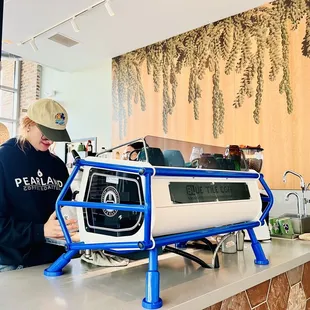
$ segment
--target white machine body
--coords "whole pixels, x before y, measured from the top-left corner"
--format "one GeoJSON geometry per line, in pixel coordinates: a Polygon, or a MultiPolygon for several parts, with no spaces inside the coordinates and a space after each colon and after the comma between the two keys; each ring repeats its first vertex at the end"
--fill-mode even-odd
{"type": "MultiPolygon", "coordinates": [[[[151,184],[152,208],[151,238],[156,237],[239,223],[258,220],[261,213],[262,204],[258,184],[259,173],[257,179],[249,178],[207,178],[153,176],[151,184]]],[[[115,211],[111,209],[95,209],[77,208],[80,236],[81,241],[87,243],[128,242],[144,241],[144,214],[139,212],[115,211]]],[[[138,204],[144,205],[145,183],[145,177],[136,174],[122,173],[111,170],[101,169],[95,169],[91,167],[84,167],[79,193],[77,201],[89,201],[107,203],[138,204]]],[[[155,173],[156,168],[145,162],[135,162],[96,158],[91,158],[92,161],[102,162],[139,167],[152,167],[155,173]]],[[[175,168],[163,167],[166,169],[177,169],[175,168]]],[[[178,170],[187,170],[185,167],[178,170]]],[[[237,172],[241,174],[246,172],[237,172]]]]}

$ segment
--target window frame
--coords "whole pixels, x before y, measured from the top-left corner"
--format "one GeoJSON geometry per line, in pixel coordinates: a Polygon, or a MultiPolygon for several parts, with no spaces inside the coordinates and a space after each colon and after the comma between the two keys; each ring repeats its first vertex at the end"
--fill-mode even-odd
{"type": "MultiPolygon", "coordinates": [[[[13,132],[12,133],[12,137],[15,137],[17,134],[17,130],[19,121],[20,113],[20,106],[21,76],[21,60],[17,59],[15,59],[14,74],[14,86],[12,87],[5,86],[0,84],[0,90],[7,92],[9,92],[13,94],[13,118],[8,118],[0,117],[0,122],[3,122],[12,123],[13,132]]],[[[11,57],[5,57],[2,53],[2,59],[11,59],[11,57]]]]}

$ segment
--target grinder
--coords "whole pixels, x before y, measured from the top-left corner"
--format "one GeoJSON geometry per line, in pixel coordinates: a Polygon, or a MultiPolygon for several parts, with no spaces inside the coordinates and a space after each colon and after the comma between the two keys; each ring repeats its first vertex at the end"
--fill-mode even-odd
{"type": "MultiPolygon", "coordinates": [[[[262,169],[263,161],[263,153],[262,153],[264,149],[259,145],[255,147],[251,146],[247,146],[241,145],[240,148],[243,152],[245,156],[247,164],[249,169],[252,169],[260,173],[262,169]]],[[[265,219],[265,224],[254,229],[258,240],[261,241],[267,241],[271,240],[269,228],[269,214],[268,214],[265,219]]],[[[262,214],[268,205],[267,199],[268,195],[265,194],[264,191],[260,191],[260,195],[262,199],[262,214]]],[[[249,241],[250,239],[247,233],[246,232],[245,239],[245,240],[249,241]]]]}

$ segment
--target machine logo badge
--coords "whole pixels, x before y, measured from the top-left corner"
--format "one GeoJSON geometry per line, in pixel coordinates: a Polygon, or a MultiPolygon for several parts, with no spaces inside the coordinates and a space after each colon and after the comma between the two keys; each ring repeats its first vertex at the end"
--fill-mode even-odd
{"type": "MultiPolygon", "coordinates": [[[[115,187],[111,186],[107,186],[102,193],[101,197],[101,201],[102,203],[113,204],[119,204],[120,202],[120,196],[118,192],[115,187]]],[[[106,216],[111,217],[115,216],[118,212],[118,210],[107,209],[103,209],[103,212],[106,216]]]]}

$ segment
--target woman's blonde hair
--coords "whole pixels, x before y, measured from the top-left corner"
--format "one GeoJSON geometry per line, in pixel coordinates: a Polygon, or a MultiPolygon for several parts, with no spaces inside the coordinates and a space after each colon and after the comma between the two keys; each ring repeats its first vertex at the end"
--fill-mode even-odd
{"type": "MultiPolygon", "coordinates": [[[[34,126],[37,124],[28,117],[29,116],[25,116],[21,118],[20,122],[19,133],[17,137],[17,140],[18,144],[22,151],[26,150],[25,149],[25,145],[27,140],[26,138],[29,127],[34,126]]],[[[53,153],[55,152],[55,144],[54,142],[50,148],[50,152],[53,153]]]]}
{"type": "Polygon", "coordinates": [[[17,137],[17,141],[21,149],[24,151],[28,129],[31,126],[33,126],[37,124],[28,117],[29,116],[25,116],[21,118],[20,122],[19,133],[17,137]]]}

